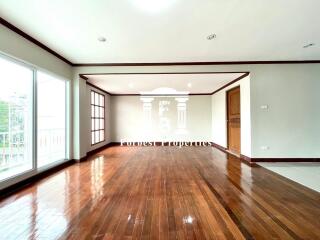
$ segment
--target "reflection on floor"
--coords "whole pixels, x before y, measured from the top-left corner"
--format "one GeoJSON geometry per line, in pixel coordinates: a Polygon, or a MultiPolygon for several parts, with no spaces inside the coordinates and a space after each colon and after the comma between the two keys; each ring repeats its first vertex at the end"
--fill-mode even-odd
{"type": "Polygon", "coordinates": [[[86,161],[69,166],[33,184],[0,201],[0,239],[66,239],[71,240],[94,239],[188,239],[214,240],[275,239],[320,239],[320,207],[320,194],[260,166],[249,166],[233,156],[211,147],[127,147],[113,146],[92,156],[86,161]]]}
{"type": "Polygon", "coordinates": [[[320,192],[320,163],[303,163],[292,162],[288,163],[259,163],[259,165],[279,174],[283,176],[301,184],[316,191],[320,192]]]}

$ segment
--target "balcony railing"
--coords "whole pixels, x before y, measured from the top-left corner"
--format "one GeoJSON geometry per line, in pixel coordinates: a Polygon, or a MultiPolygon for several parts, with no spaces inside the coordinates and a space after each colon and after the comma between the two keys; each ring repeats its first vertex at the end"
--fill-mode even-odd
{"type": "MultiPolygon", "coordinates": [[[[20,167],[23,165],[28,164],[30,165],[31,159],[28,157],[31,156],[32,151],[31,144],[26,141],[27,137],[26,136],[25,131],[12,131],[10,132],[0,132],[0,173],[9,169],[20,167]]],[[[37,148],[38,152],[38,158],[42,166],[53,161],[61,159],[65,157],[65,129],[61,128],[55,129],[44,129],[38,131],[38,144],[37,148]]]]}

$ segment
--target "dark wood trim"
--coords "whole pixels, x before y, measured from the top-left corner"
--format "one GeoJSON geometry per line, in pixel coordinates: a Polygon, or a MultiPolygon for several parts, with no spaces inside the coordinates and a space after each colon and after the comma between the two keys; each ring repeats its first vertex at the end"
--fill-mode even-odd
{"type": "Polygon", "coordinates": [[[140,94],[109,94],[112,96],[143,96],[140,94]]]}
{"type": "Polygon", "coordinates": [[[213,142],[211,142],[212,146],[226,153],[229,153],[225,150],[228,150],[226,148],[220,145],[213,142]]]}
{"type": "Polygon", "coordinates": [[[228,149],[218,144],[212,142],[212,147],[214,147],[229,155],[233,156],[238,159],[240,160],[247,165],[251,167],[255,166],[255,163],[251,161],[250,162],[250,158],[245,156],[241,154],[240,153],[240,158],[237,156],[229,152],[228,149]]]}
{"type": "Polygon", "coordinates": [[[86,80],[86,84],[101,91],[102,92],[109,95],[114,95],[108,92],[93,84],[87,81],[86,80]]]}
{"type": "Polygon", "coordinates": [[[85,76],[104,75],[175,75],[194,74],[238,74],[251,73],[248,71],[227,71],[229,72],[223,71],[215,72],[209,71],[211,72],[131,72],[125,73],[120,72],[102,73],[85,73],[79,74],[79,76],[87,80],[89,78],[85,76]]]}
{"type": "Polygon", "coordinates": [[[239,77],[230,82],[226,84],[220,88],[211,93],[211,95],[212,95],[218,92],[231,85],[244,78],[245,77],[246,77],[251,73],[247,72],[245,73],[239,77]]]}
{"type": "Polygon", "coordinates": [[[89,78],[82,74],[79,74],[79,77],[87,81],[89,78]]]}
{"type": "Polygon", "coordinates": [[[16,193],[17,191],[21,190],[30,185],[34,184],[42,179],[47,177],[50,175],[54,174],[63,169],[75,163],[75,160],[70,160],[63,163],[46,170],[38,173],[32,176],[18,182],[5,188],[0,190],[0,200],[5,198],[12,194],[16,193]]]}
{"type": "Polygon", "coordinates": [[[196,95],[212,95],[218,92],[236,82],[242,79],[250,74],[250,72],[185,72],[181,73],[177,72],[173,72],[171,73],[103,73],[83,74],[79,74],[79,77],[87,81],[87,84],[100,90],[111,96],[176,96],[178,95],[166,94],[153,94],[149,95],[133,94],[126,94],[120,93],[118,94],[110,93],[104,90],[89,82],[88,83],[89,77],[88,79],[87,75],[129,75],[150,74],[225,74],[230,73],[228,74],[239,73],[243,73],[242,75],[228,83],[211,93],[193,93],[187,94],[191,96],[196,95]]]}
{"type": "Polygon", "coordinates": [[[28,40],[39,47],[50,53],[61,60],[70,65],[73,66],[74,64],[59,54],[42,43],[29,35],[15,26],[10,23],[4,19],[0,17],[0,24],[1,24],[9,29],[14,32],[18,34],[24,38],[28,40]]]}
{"type": "Polygon", "coordinates": [[[213,94],[209,93],[191,93],[187,95],[191,96],[196,95],[198,96],[201,95],[210,95],[210,96],[213,94]]]}
{"type": "Polygon", "coordinates": [[[245,161],[251,164],[252,162],[251,158],[246,156],[242,154],[240,154],[240,158],[245,161]]]}
{"type": "Polygon", "coordinates": [[[74,159],[76,163],[77,162],[82,162],[87,160],[88,159],[88,155],[86,154],[85,156],[80,158],[81,159],[74,159]]]}
{"type": "Polygon", "coordinates": [[[241,153],[240,158],[250,163],[267,162],[320,162],[320,158],[253,158],[246,156],[242,154],[241,153]]]}
{"type": "Polygon", "coordinates": [[[261,162],[320,162],[320,158],[250,158],[251,162],[256,162],[254,163],[261,162]]]}
{"type": "Polygon", "coordinates": [[[92,150],[88,152],[87,153],[87,158],[97,153],[110,147],[115,146],[118,144],[114,142],[109,142],[111,143],[108,143],[96,149],[92,150]]]}
{"type": "Polygon", "coordinates": [[[168,97],[173,96],[171,97],[178,96],[193,96],[197,95],[195,96],[202,95],[213,95],[210,93],[192,93],[184,95],[182,94],[109,94],[112,96],[143,96],[141,97],[146,96],[151,96],[149,97],[156,96],[154,97],[160,96],[158,97],[165,96],[170,96],[168,97]]]}
{"type": "Polygon", "coordinates": [[[201,62],[164,62],[142,63],[74,63],[73,66],[78,67],[84,67],[115,66],[172,66],[185,65],[183,66],[190,65],[246,65],[267,64],[316,64],[320,63],[320,60],[282,60],[280,61],[223,61],[201,62]]]}

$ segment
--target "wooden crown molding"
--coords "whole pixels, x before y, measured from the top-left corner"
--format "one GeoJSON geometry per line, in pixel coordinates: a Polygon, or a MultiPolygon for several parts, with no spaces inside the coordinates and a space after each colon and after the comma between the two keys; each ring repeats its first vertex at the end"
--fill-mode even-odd
{"type": "Polygon", "coordinates": [[[79,74],[79,76],[86,80],[89,78],[85,76],[104,75],[172,75],[170,74],[175,75],[195,74],[240,74],[249,73],[249,71],[212,71],[208,72],[207,71],[203,72],[125,72],[123,73],[119,72],[101,73],[85,73],[79,74]]]}
{"type": "Polygon", "coordinates": [[[195,65],[246,65],[267,64],[315,64],[320,63],[320,60],[282,60],[280,61],[217,61],[195,62],[169,62],[137,63],[74,63],[73,66],[76,67],[94,67],[109,66],[107,67],[116,66],[179,66],[184,65],[182,66],[195,65]]]}
{"type": "MultiPolygon", "coordinates": [[[[187,72],[179,73],[175,72],[173,73],[167,72],[169,73],[142,73],[145,74],[205,74],[234,73],[243,73],[242,75],[228,83],[216,90],[212,92],[206,93],[193,93],[187,94],[192,96],[199,95],[212,95],[218,92],[242,79],[250,74],[250,72],[187,72]]],[[[89,85],[96,88],[101,91],[112,96],[143,96],[140,94],[114,94],[102,89],[99,87],[89,82],[88,81],[89,78],[84,75],[117,75],[121,74],[123,75],[127,75],[127,73],[107,73],[106,74],[102,73],[95,73],[93,74],[79,74],[79,77],[85,80],[86,80],[87,85],[89,85]]],[[[175,96],[177,95],[163,94],[159,94],[155,95],[151,95],[154,96],[175,96]]],[[[128,73],[129,74],[140,74],[138,73],[128,73]]]]}
{"type": "Polygon", "coordinates": [[[237,82],[250,74],[251,73],[247,72],[245,73],[239,77],[230,82],[226,84],[220,88],[212,92],[211,95],[212,95],[218,92],[231,85],[237,82]]]}
{"type": "Polygon", "coordinates": [[[112,96],[112,94],[105,90],[104,90],[101,88],[87,81],[86,80],[86,84],[99,90],[104,93],[109,95],[112,96]]]}
{"type": "Polygon", "coordinates": [[[68,60],[53,50],[48,47],[44,44],[32,37],[26,33],[10,23],[4,19],[0,17],[0,24],[1,24],[26,39],[33,43],[39,47],[45,50],[61,60],[68,64],[72,66],[74,64],[68,60]]]}
{"type": "Polygon", "coordinates": [[[320,63],[320,60],[292,60],[270,61],[210,61],[188,62],[154,62],[142,63],[144,62],[136,63],[73,63],[50,48],[44,44],[29,35],[4,19],[0,17],[0,24],[1,24],[17,34],[30,41],[39,47],[45,50],[58,58],[71,66],[76,67],[90,67],[109,66],[107,67],[116,66],[174,66],[205,65],[242,65],[263,64],[315,64],[320,63]]]}

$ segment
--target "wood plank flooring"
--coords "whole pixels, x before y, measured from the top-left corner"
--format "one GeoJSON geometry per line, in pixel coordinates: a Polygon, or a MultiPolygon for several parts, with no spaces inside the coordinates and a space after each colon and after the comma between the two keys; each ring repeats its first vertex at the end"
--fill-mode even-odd
{"type": "Polygon", "coordinates": [[[313,239],[320,239],[320,194],[258,166],[252,167],[248,166],[235,157],[226,154],[212,147],[125,147],[115,146],[96,154],[87,161],[70,166],[24,189],[0,202],[0,239],[163,239],[313,239]]]}

